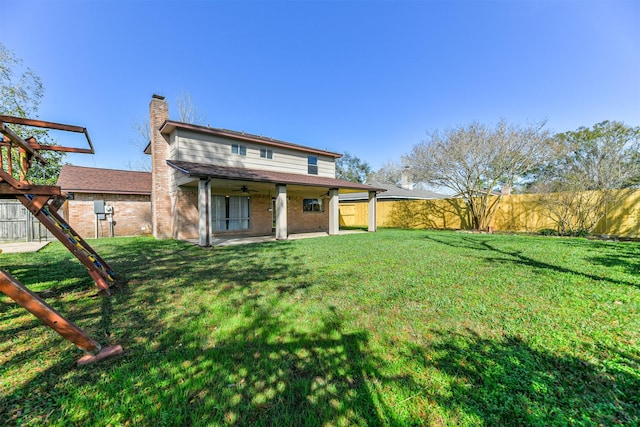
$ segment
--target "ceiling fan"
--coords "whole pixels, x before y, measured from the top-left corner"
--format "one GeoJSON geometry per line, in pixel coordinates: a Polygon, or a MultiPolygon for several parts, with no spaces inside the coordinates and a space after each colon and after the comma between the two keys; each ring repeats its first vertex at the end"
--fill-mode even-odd
{"type": "Polygon", "coordinates": [[[244,194],[248,194],[254,192],[259,192],[256,190],[251,190],[245,185],[244,185],[239,188],[241,189],[235,190],[232,191],[236,192],[240,192],[244,194]]]}

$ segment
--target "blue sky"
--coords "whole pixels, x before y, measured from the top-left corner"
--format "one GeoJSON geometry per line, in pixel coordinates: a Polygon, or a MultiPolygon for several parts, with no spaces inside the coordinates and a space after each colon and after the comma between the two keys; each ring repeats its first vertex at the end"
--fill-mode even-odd
{"type": "MultiPolygon", "coordinates": [[[[41,119],[87,127],[97,151],[95,155],[70,155],[66,161],[82,166],[127,169],[142,156],[132,142],[136,137],[131,124],[147,119],[150,96],[156,92],[168,98],[172,118],[177,118],[175,97],[188,92],[199,112],[206,116],[206,125],[244,131],[328,150],[355,154],[376,169],[391,160],[396,161],[430,132],[477,121],[493,125],[501,118],[518,125],[547,119],[547,127],[557,133],[616,119],[634,127],[640,125],[640,1],[414,1],[257,1],[253,2],[181,1],[60,1],[0,0],[0,40],[42,78],[46,91],[39,113],[41,119]]],[[[76,140],[60,140],[63,145],[77,144],[76,140]]]]}

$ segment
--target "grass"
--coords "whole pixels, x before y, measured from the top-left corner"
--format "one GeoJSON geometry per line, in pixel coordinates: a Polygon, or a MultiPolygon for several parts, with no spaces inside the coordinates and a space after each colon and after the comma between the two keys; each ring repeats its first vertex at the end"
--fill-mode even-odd
{"type": "Polygon", "coordinates": [[[137,238],[103,239],[91,243],[128,283],[108,299],[94,298],[95,288],[83,267],[56,242],[37,254],[1,254],[1,265],[101,343],[122,344],[124,356],[79,369],[73,364],[82,353],[8,299],[0,294],[0,425],[278,425],[638,425],[640,419],[640,244],[577,239],[419,231],[384,230],[375,233],[209,249],[202,249],[183,242],[137,238]]]}

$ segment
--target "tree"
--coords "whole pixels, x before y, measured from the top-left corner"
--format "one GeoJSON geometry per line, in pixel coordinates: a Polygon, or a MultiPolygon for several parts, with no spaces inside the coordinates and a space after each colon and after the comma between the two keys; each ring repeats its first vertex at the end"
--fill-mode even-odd
{"type": "Polygon", "coordinates": [[[139,154],[139,155],[135,161],[129,161],[126,163],[126,167],[131,170],[151,172],[152,168],[151,161],[151,156],[144,154],[144,150],[150,142],[150,132],[149,119],[138,118],[131,123],[132,137],[130,141],[133,146],[135,147],[139,154]]]}
{"type": "MultiPolygon", "coordinates": [[[[178,116],[178,120],[185,123],[196,124],[204,124],[206,120],[206,115],[200,112],[192,101],[190,94],[186,91],[176,97],[176,103],[178,116]]],[[[141,154],[150,142],[150,132],[148,116],[146,119],[140,118],[133,121],[131,125],[131,129],[133,133],[132,143],[141,154]]],[[[125,167],[132,170],[151,171],[151,157],[142,153],[139,158],[134,162],[129,161],[125,167]]]]}
{"type": "Polygon", "coordinates": [[[366,182],[368,176],[371,172],[371,168],[368,163],[353,155],[347,152],[345,152],[343,156],[336,161],[336,178],[342,179],[353,182],[362,183],[366,182]]]}
{"type": "MultiPolygon", "coordinates": [[[[36,118],[39,105],[44,95],[44,88],[40,77],[29,68],[24,68],[23,61],[15,56],[14,52],[0,43],[0,114],[26,118],[36,118]]],[[[34,161],[26,178],[39,184],[55,184],[63,163],[64,153],[51,151],[44,151],[40,154],[48,161],[47,165],[34,161]]],[[[33,136],[42,144],[56,144],[50,140],[48,132],[44,129],[21,126],[11,126],[12,130],[24,139],[33,136]]],[[[13,164],[19,164],[14,153],[13,164]]]]}
{"type": "Polygon", "coordinates": [[[39,104],[44,94],[44,89],[41,80],[30,68],[20,71],[23,66],[21,59],[17,58],[13,52],[0,43],[0,114],[21,117],[37,116],[37,112],[39,104]]]}
{"type": "Polygon", "coordinates": [[[523,180],[542,163],[547,160],[550,152],[548,133],[543,130],[544,123],[521,127],[508,124],[503,119],[493,128],[477,123],[473,123],[444,131],[431,133],[428,139],[414,146],[410,154],[403,157],[415,179],[437,187],[444,187],[452,190],[463,198],[470,212],[473,228],[481,230],[488,229],[501,198],[500,193],[493,198],[492,191],[502,187],[511,187],[518,180],[523,180]]]}
{"type": "Polygon", "coordinates": [[[404,167],[392,161],[389,161],[376,171],[371,173],[368,178],[367,182],[375,182],[385,184],[391,184],[396,185],[400,184],[402,180],[402,176],[404,167]]]}
{"type": "Polygon", "coordinates": [[[206,121],[206,115],[199,111],[193,102],[189,93],[188,92],[184,92],[176,97],[176,102],[178,113],[179,121],[186,123],[195,124],[200,124],[204,125],[206,121]]]}
{"type": "Polygon", "coordinates": [[[630,191],[640,183],[640,127],[629,127],[617,121],[603,121],[590,128],[582,127],[574,131],[557,134],[554,139],[555,156],[540,169],[532,190],[541,194],[541,200],[553,221],[557,224],[558,232],[564,235],[579,235],[591,232],[599,221],[606,213],[608,207],[626,197],[630,191]]]}

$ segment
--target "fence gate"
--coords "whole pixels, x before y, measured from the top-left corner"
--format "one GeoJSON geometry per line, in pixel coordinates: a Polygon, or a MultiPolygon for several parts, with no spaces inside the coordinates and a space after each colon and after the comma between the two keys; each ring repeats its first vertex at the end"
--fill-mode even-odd
{"type": "Polygon", "coordinates": [[[54,236],[42,225],[40,221],[33,216],[17,199],[0,199],[0,241],[46,241],[53,240],[54,236]]]}

